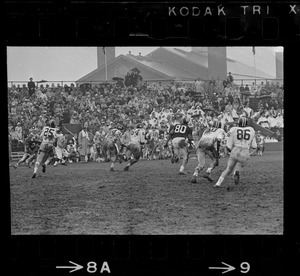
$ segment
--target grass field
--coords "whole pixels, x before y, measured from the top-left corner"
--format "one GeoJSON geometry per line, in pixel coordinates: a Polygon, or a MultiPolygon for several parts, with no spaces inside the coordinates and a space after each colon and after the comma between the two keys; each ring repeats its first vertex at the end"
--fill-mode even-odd
{"type": "Polygon", "coordinates": [[[233,179],[231,175],[224,181],[220,190],[212,187],[227,165],[227,158],[222,158],[218,167],[213,171],[212,176],[215,180],[212,184],[200,176],[197,185],[189,182],[197,162],[195,159],[190,159],[186,167],[187,175],[178,175],[179,164],[171,164],[170,160],[140,161],[132,167],[127,172],[123,170],[125,163],[116,165],[115,172],[109,171],[110,163],[71,164],[57,167],[49,166],[45,175],[40,171],[35,179],[31,178],[33,170],[21,165],[17,170],[10,166],[11,211],[11,234],[51,234],[61,235],[78,234],[177,234],[283,234],[283,151],[271,145],[263,156],[252,156],[241,176],[240,184],[235,186],[233,190],[228,192],[226,187],[233,184],[233,179]]]}

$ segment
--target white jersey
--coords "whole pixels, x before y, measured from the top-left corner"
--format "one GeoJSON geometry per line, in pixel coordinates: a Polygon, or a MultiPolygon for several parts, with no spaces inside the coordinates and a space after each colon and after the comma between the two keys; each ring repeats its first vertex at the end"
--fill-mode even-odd
{"type": "Polygon", "coordinates": [[[131,140],[131,130],[126,130],[124,134],[122,136],[122,140],[125,145],[127,145],[131,140]]]}
{"type": "Polygon", "coordinates": [[[216,141],[219,140],[221,141],[225,136],[226,134],[224,130],[220,128],[209,128],[204,131],[199,141],[199,145],[201,146],[208,147],[213,146],[216,141]]]}
{"type": "Polygon", "coordinates": [[[57,146],[61,148],[63,148],[65,140],[65,138],[63,134],[62,133],[60,134],[56,134],[57,140],[57,146]]]}
{"type": "Polygon", "coordinates": [[[257,145],[263,146],[265,143],[266,138],[262,135],[260,134],[256,134],[256,137],[255,135],[257,145]]]}
{"type": "Polygon", "coordinates": [[[145,129],[141,128],[139,128],[137,129],[131,130],[130,135],[130,142],[132,142],[136,144],[139,143],[146,143],[145,134],[145,129]]]}
{"type": "Polygon", "coordinates": [[[233,149],[233,147],[239,147],[250,150],[250,147],[255,148],[257,148],[257,145],[255,137],[255,132],[253,128],[251,127],[232,127],[228,133],[227,142],[227,146],[229,149],[233,149]]]}
{"type": "Polygon", "coordinates": [[[43,143],[48,143],[53,144],[55,140],[57,135],[56,132],[56,128],[52,128],[48,126],[47,126],[45,127],[44,127],[40,136],[42,139],[42,143],[45,144],[43,143]]]}
{"type": "Polygon", "coordinates": [[[74,144],[70,144],[68,145],[67,146],[67,150],[69,153],[73,153],[71,152],[76,151],[76,146],[74,144]]]}

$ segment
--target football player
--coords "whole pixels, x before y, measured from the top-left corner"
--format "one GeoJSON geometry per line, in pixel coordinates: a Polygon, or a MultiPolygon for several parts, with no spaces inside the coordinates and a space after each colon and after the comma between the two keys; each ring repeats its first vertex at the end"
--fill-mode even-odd
{"type": "MultiPolygon", "coordinates": [[[[249,153],[250,148],[257,148],[255,137],[255,132],[253,128],[248,126],[248,119],[245,117],[240,117],[238,120],[238,127],[232,127],[228,133],[227,143],[227,147],[230,152],[230,155],[228,160],[227,167],[222,173],[219,179],[213,187],[220,187],[225,178],[234,170],[234,183],[237,185],[239,182],[241,170],[245,167],[250,156],[250,151],[249,153]]],[[[230,190],[229,186],[227,189],[230,190]]]]}
{"type": "Polygon", "coordinates": [[[93,139],[93,145],[94,153],[93,160],[99,162],[100,162],[101,148],[101,144],[102,140],[101,133],[98,131],[97,130],[93,139]]]}
{"type": "Polygon", "coordinates": [[[41,164],[45,157],[48,157],[45,163],[42,164],[42,172],[45,173],[46,171],[46,167],[49,163],[53,157],[54,153],[54,144],[56,141],[56,129],[54,120],[50,120],[49,124],[44,127],[40,136],[42,139],[42,141],[38,151],[37,159],[34,168],[34,172],[31,178],[35,178],[38,170],[39,165],[41,164]]]}
{"type": "Polygon", "coordinates": [[[227,140],[225,136],[221,141],[220,144],[219,153],[219,157],[223,157],[223,158],[228,156],[227,145],[226,147],[227,143],[227,140]]]}
{"type": "Polygon", "coordinates": [[[171,159],[172,165],[175,161],[177,164],[182,156],[182,160],[181,165],[179,170],[179,174],[183,175],[185,174],[184,170],[187,163],[188,162],[189,148],[191,148],[194,146],[194,142],[192,134],[192,130],[188,125],[188,119],[184,117],[181,122],[181,124],[176,124],[170,127],[169,135],[166,142],[164,146],[166,149],[168,146],[168,141],[172,140],[172,151],[173,155],[172,155],[171,159]]]}
{"type": "Polygon", "coordinates": [[[154,126],[153,125],[146,135],[147,143],[149,152],[148,153],[149,155],[148,160],[156,159],[155,153],[158,146],[159,132],[159,130],[154,126]]]}
{"type": "Polygon", "coordinates": [[[130,166],[131,166],[136,163],[137,163],[141,156],[141,146],[145,144],[146,143],[145,134],[145,129],[141,127],[143,126],[141,124],[137,124],[137,129],[133,129],[131,125],[130,128],[131,128],[130,135],[126,137],[129,138],[130,136],[130,140],[126,145],[126,141],[123,141],[126,147],[126,159],[130,161],[129,162],[124,168],[125,171],[128,171],[130,166]]]}
{"type": "Polygon", "coordinates": [[[69,155],[69,163],[77,162],[78,164],[79,160],[79,154],[76,148],[76,141],[73,137],[72,139],[69,139],[68,143],[67,141],[67,145],[66,148],[69,155]]]}
{"type": "Polygon", "coordinates": [[[131,133],[133,129],[133,124],[127,124],[126,129],[125,127],[125,132],[123,133],[122,138],[123,143],[121,145],[120,152],[122,156],[123,154],[123,158],[126,162],[127,161],[126,152],[126,145],[128,145],[131,140],[131,133]]]}
{"type": "Polygon", "coordinates": [[[200,172],[204,168],[205,164],[205,159],[206,155],[210,157],[211,161],[207,170],[203,177],[211,182],[214,180],[210,176],[212,171],[219,163],[219,150],[221,141],[225,136],[225,131],[221,127],[221,122],[216,119],[212,121],[211,126],[204,131],[201,137],[196,144],[195,149],[196,147],[196,152],[198,161],[198,165],[195,169],[193,176],[191,180],[192,183],[197,183],[197,178],[200,172]]]}
{"type": "Polygon", "coordinates": [[[39,147],[39,145],[42,143],[36,139],[36,138],[32,131],[25,140],[25,146],[26,150],[23,156],[13,167],[16,169],[21,163],[25,162],[27,167],[31,168],[30,167],[30,163],[35,157],[39,147]]]}
{"type": "Polygon", "coordinates": [[[167,140],[168,135],[165,135],[168,133],[164,132],[166,133],[161,133],[158,140],[158,145],[157,150],[159,154],[159,159],[166,159],[172,156],[172,147],[171,149],[170,144],[168,148],[165,148],[164,146],[167,140]]]}
{"type": "Polygon", "coordinates": [[[121,164],[123,160],[120,156],[120,149],[122,142],[122,134],[121,130],[115,127],[114,127],[109,130],[104,139],[103,148],[103,152],[105,156],[106,160],[110,160],[112,161],[110,169],[112,171],[114,171],[114,167],[115,163],[118,159],[121,164]]]}
{"type": "Polygon", "coordinates": [[[265,148],[265,138],[266,140],[265,136],[262,135],[260,130],[258,130],[255,136],[256,141],[257,145],[257,151],[256,151],[258,155],[262,156],[263,153],[265,148]]]}
{"type": "Polygon", "coordinates": [[[35,147],[33,151],[33,153],[27,160],[27,161],[29,165],[28,167],[31,168],[30,164],[35,162],[36,158],[37,158],[37,154],[42,140],[39,134],[37,129],[34,130],[34,135],[32,139],[34,142],[35,140],[35,147]]]}
{"type": "Polygon", "coordinates": [[[66,166],[67,165],[66,162],[65,157],[66,159],[69,155],[65,149],[65,145],[66,141],[61,129],[59,128],[58,128],[56,133],[57,141],[55,149],[56,158],[55,161],[54,166],[57,166],[58,164],[59,163],[66,166]]]}

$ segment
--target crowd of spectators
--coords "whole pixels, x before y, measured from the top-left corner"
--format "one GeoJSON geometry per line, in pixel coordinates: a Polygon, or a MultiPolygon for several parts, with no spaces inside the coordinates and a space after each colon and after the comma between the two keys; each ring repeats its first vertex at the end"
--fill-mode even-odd
{"type": "Polygon", "coordinates": [[[214,117],[218,117],[224,124],[232,121],[243,113],[252,118],[256,122],[267,128],[283,128],[283,87],[278,84],[269,83],[244,87],[231,84],[225,87],[222,82],[212,81],[201,81],[197,80],[193,82],[173,82],[166,84],[158,82],[152,83],[144,82],[142,86],[138,88],[130,86],[121,88],[112,83],[85,85],[80,85],[41,84],[37,85],[34,90],[25,85],[13,85],[8,88],[8,119],[10,140],[22,140],[22,137],[26,136],[30,128],[41,130],[49,118],[55,119],[56,123],[67,122],[74,124],[83,124],[87,122],[90,133],[94,133],[101,127],[109,126],[111,122],[116,122],[122,125],[139,122],[157,125],[158,128],[166,124],[174,114],[181,113],[192,118],[193,123],[207,121],[214,117]],[[248,99],[252,95],[256,100],[255,105],[251,104],[252,99],[248,99]],[[245,89],[249,89],[251,95],[244,94],[245,89]]]}

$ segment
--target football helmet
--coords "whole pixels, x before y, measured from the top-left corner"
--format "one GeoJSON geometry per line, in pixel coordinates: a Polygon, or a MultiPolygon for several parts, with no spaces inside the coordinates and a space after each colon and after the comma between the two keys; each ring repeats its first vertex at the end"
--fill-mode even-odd
{"type": "Polygon", "coordinates": [[[49,122],[49,126],[52,128],[55,128],[56,126],[55,127],[55,122],[52,118],[49,122]]]}
{"type": "Polygon", "coordinates": [[[248,124],[248,119],[245,117],[240,117],[238,120],[238,126],[241,127],[246,127],[248,124]]]}
{"type": "Polygon", "coordinates": [[[187,117],[183,117],[182,120],[182,124],[184,125],[188,125],[189,121],[189,120],[187,117]]]}

